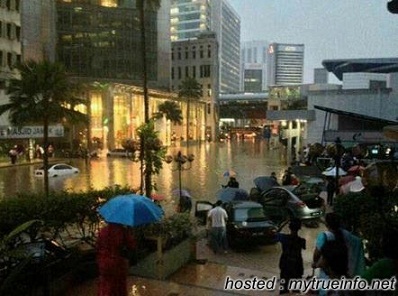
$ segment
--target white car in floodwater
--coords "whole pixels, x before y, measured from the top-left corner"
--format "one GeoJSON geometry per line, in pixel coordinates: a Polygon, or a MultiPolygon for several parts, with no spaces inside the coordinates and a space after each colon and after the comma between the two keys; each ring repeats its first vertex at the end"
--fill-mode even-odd
{"type": "MultiPolygon", "coordinates": [[[[80,172],[79,169],[70,165],[61,163],[62,164],[58,164],[50,165],[48,169],[48,177],[54,177],[70,175],[78,174],[80,172]]],[[[34,171],[34,175],[38,177],[44,177],[44,167],[40,167],[42,168],[37,169],[34,171]]]]}

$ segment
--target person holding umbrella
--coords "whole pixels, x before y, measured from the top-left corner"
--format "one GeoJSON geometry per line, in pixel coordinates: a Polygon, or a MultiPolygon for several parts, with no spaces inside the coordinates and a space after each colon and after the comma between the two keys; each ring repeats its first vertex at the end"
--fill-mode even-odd
{"type": "Polygon", "coordinates": [[[128,296],[127,285],[127,279],[129,264],[127,258],[123,257],[122,249],[126,248],[130,250],[134,250],[136,246],[136,242],[131,232],[127,227],[120,224],[113,223],[109,223],[101,229],[98,235],[96,247],[97,253],[97,262],[99,274],[98,291],[97,296],[109,296],[113,295],[124,296],[128,296]]]}
{"type": "Polygon", "coordinates": [[[147,224],[161,220],[163,216],[163,210],[156,205],[150,198],[141,195],[134,194],[120,195],[112,198],[99,208],[98,212],[108,224],[100,230],[98,236],[96,244],[97,256],[97,262],[99,273],[98,291],[97,296],[128,296],[127,285],[127,279],[129,264],[128,258],[126,258],[127,253],[136,248],[136,241],[129,228],[142,225],[147,224]]]}

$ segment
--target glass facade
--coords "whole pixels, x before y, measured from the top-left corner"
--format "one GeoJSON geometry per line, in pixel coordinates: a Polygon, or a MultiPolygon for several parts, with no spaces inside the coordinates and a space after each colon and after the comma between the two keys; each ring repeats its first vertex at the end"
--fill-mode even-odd
{"type": "Polygon", "coordinates": [[[249,70],[247,69],[243,72],[245,72],[244,85],[244,91],[247,92],[261,92],[262,90],[263,72],[260,68],[260,70],[249,70]]]}
{"type": "MultiPolygon", "coordinates": [[[[78,77],[103,78],[121,80],[142,81],[141,39],[140,34],[138,12],[130,1],[101,1],[94,5],[92,1],[69,0],[71,1],[57,1],[57,50],[58,60],[64,63],[69,71],[78,77]],[[119,5],[116,3],[124,3],[119,5]]],[[[145,25],[148,81],[157,81],[157,12],[151,11],[146,11],[145,25]]]]}
{"type": "Polygon", "coordinates": [[[193,38],[198,36],[201,32],[210,30],[210,5],[208,0],[200,0],[196,1],[188,0],[171,0],[171,6],[170,15],[171,23],[170,32],[172,41],[183,40],[193,38]]]}

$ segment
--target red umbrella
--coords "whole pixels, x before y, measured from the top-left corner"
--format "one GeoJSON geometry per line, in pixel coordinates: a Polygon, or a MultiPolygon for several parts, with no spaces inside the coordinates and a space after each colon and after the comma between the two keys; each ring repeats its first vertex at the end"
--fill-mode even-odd
{"type": "Polygon", "coordinates": [[[152,193],[151,196],[152,199],[157,201],[161,201],[165,199],[165,196],[157,193],[152,193]]]}
{"type": "Polygon", "coordinates": [[[353,175],[348,175],[346,176],[340,177],[339,180],[339,186],[345,185],[346,184],[355,180],[355,176],[353,175]]]}
{"type": "Polygon", "coordinates": [[[360,165],[355,165],[351,167],[350,167],[347,172],[353,174],[358,174],[362,172],[362,171],[366,168],[360,165]]]}

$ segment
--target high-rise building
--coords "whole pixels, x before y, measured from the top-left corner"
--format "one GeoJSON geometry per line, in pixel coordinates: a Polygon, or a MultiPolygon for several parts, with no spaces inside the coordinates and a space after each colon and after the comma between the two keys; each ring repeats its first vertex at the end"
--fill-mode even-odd
{"type": "Polygon", "coordinates": [[[242,90],[245,92],[261,92],[267,90],[267,76],[266,72],[267,58],[267,54],[269,42],[265,41],[247,41],[242,44],[241,57],[242,66],[241,79],[242,90]]]}
{"type": "MultiPolygon", "coordinates": [[[[57,57],[75,76],[82,77],[132,82],[139,86],[142,82],[141,36],[139,22],[139,12],[136,8],[135,0],[121,1],[114,0],[102,1],[84,1],[76,0],[64,1],[58,0],[56,5],[57,19],[57,57]]],[[[147,9],[145,15],[146,48],[147,62],[147,74],[149,85],[155,87],[169,89],[171,64],[170,55],[170,43],[169,16],[170,10],[169,1],[163,1],[158,11],[147,9]],[[167,22],[163,23],[166,18],[167,22]]]]}
{"type": "MultiPolygon", "coordinates": [[[[0,80],[0,102],[4,102],[7,98],[5,93],[6,81],[14,76],[18,73],[14,68],[15,64],[21,61],[21,28],[20,1],[2,1],[2,5],[0,7],[0,80]]],[[[5,113],[4,115],[0,117],[0,124],[6,124],[7,122],[5,113]]]]}
{"type": "Polygon", "coordinates": [[[269,45],[268,54],[268,67],[267,65],[268,86],[281,85],[291,85],[302,84],[303,80],[304,56],[304,44],[291,44],[273,43],[269,45]]]}
{"type": "Polygon", "coordinates": [[[0,7],[0,81],[0,89],[4,89],[5,81],[17,73],[14,68],[15,64],[21,61],[21,19],[19,1],[4,1],[0,7]]]}
{"type": "Polygon", "coordinates": [[[240,88],[240,19],[238,15],[227,0],[212,1],[206,0],[171,0],[171,18],[171,37],[172,41],[185,40],[198,36],[200,32],[211,30],[216,33],[217,40],[219,45],[219,59],[220,63],[219,72],[219,92],[237,92],[240,88]]]}
{"type": "Polygon", "coordinates": [[[218,69],[219,65],[218,60],[218,43],[216,39],[215,33],[210,32],[206,32],[193,39],[172,42],[172,69],[171,74],[172,90],[177,91],[183,80],[189,77],[195,78],[202,87],[202,96],[200,102],[195,102],[206,105],[205,112],[202,114],[193,110],[191,112],[190,118],[194,119],[192,123],[192,133],[201,139],[205,139],[205,133],[210,134],[212,139],[215,138],[217,126],[216,123],[218,120],[216,109],[218,84],[218,69]],[[206,126],[198,126],[197,123],[202,115],[206,126]]]}
{"type": "Polygon", "coordinates": [[[172,41],[185,40],[197,37],[201,32],[211,30],[211,22],[210,15],[211,9],[209,0],[198,0],[194,1],[190,0],[186,1],[178,0],[172,0],[171,6],[170,17],[170,33],[172,41]]]}

